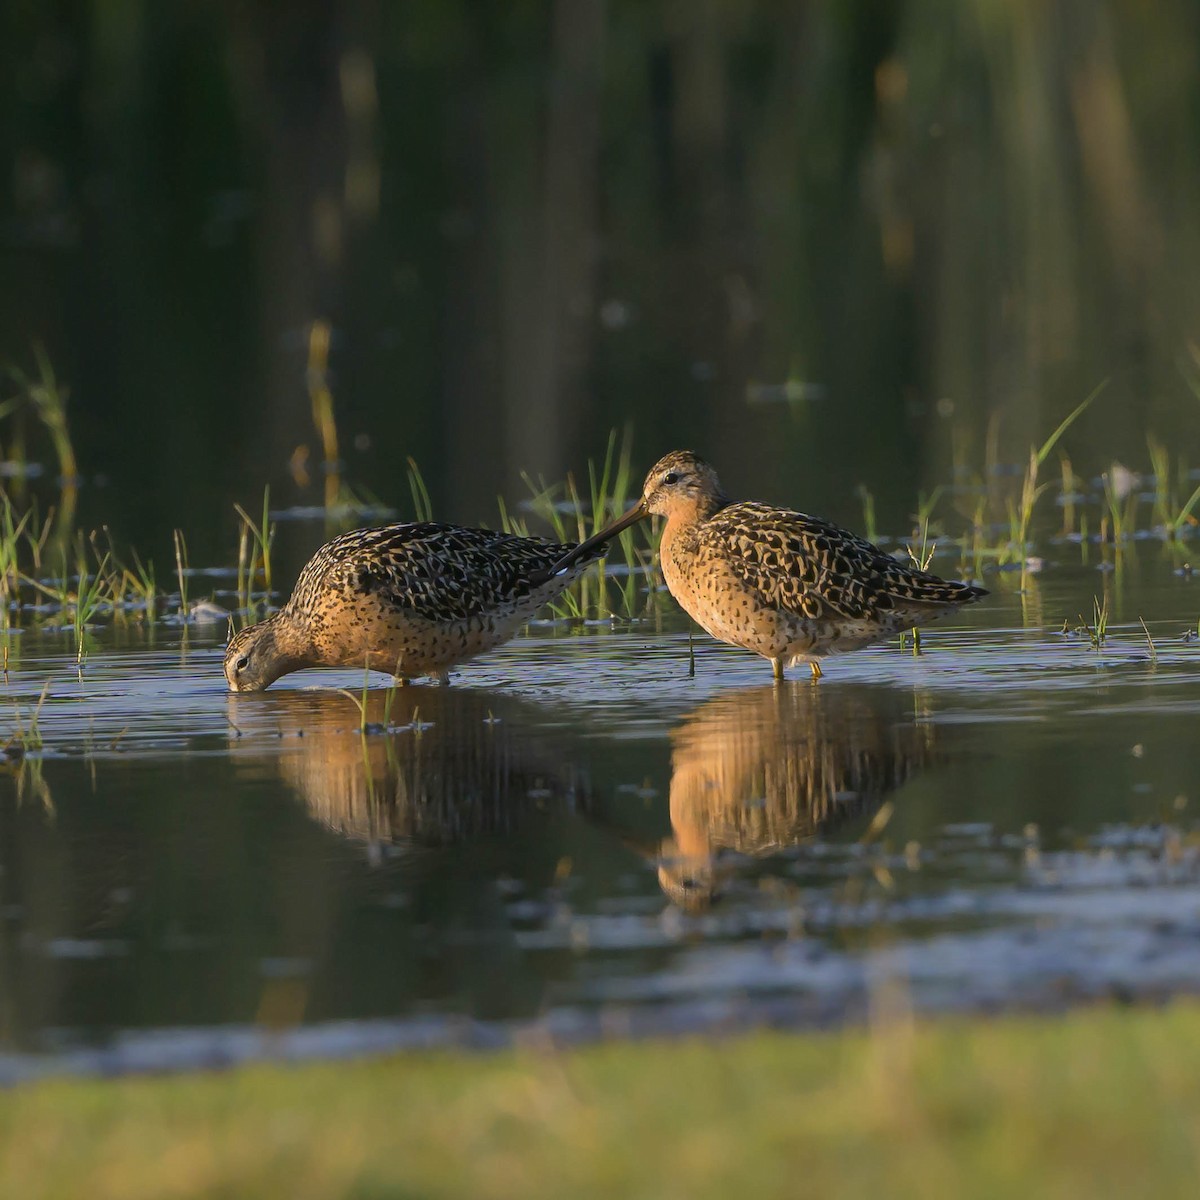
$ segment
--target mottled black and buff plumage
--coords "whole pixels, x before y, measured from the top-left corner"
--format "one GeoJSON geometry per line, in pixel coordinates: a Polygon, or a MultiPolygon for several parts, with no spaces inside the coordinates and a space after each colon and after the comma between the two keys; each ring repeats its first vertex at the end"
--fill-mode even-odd
{"type": "Polygon", "coordinates": [[[712,636],[769,658],[778,679],[786,663],[809,662],[815,679],[821,675],[818,658],[857,649],[905,629],[926,624],[988,594],[974,585],[947,581],[902,562],[855,534],[806,514],[753,501],[734,503],[726,496],[712,467],[689,451],[666,454],[651,470],[645,481],[642,500],[634,509],[560,560],[558,568],[568,567],[634,522],[655,513],[667,518],[659,550],[664,578],[675,600],[712,636]]]}
{"type": "Polygon", "coordinates": [[[357,530],[338,536],[321,547],[302,570],[290,599],[279,612],[235,635],[225,652],[224,671],[231,691],[261,691],[285,673],[314,666],[371,668],[405,679],[434,674],[445,680],[448,669],[507,640],[545,603],[564,589],[591,559],[603,552],[597,547],[580,555],[571,571],[551,575],[550,568],[574,547],[547,540],[423,521],[357,530]]]}

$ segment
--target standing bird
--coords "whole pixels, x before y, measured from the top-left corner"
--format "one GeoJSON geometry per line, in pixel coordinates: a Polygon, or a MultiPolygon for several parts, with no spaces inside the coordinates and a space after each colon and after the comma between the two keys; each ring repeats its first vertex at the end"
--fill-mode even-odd
{"type": "Polygon", "coordinates": [[[849,531],[802,513],[753,501],[731,502],[712,467],[690,451],[675,451],[662,458],[646,476],[642,500],[624,516],[579,545],[556,564],[556,570],[568,569],[633,523],[653,514],[667,517],[659,549],[663,575],[670,592],[686,612],[714,638],[748,649],[770,660],[777,680],[782,679],[784,664],[809,662],[814,680],[822,675],[819,658],[858,649],[905,629],[931,622],[988,594],[974,585],[947,581],[902,562],[849,531]]]}
{"type": "Polygon", "coordinates": [[[568,586],[590,560],[605,553],[599,542],[581,553],[579,547],[487,530],[421,521],[350,531],[324,544],[302,569],[291,597],[280,611],[233,636],[225,652],[224,671],[231,692],[260,692],[285,673],[316,666],[371,668],[403,679],[434,674],[446,683],[448,669],[507,640],[544,604],[568,586]],[[549,570],[569,552],[576,557],[566,574],[549,570]]]}

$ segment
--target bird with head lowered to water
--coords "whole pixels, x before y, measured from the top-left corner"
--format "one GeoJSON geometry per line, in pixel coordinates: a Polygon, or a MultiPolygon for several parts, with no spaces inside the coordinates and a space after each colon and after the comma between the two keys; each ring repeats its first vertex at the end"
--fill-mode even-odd
{"type": "Polygon", "coordinates": [[[541,606],[561,592],[604,548],[596,541],[588,550],[547,540],[434,522],[414,522],[350,531],[321,546],[301,571],[291,597],[280,611],[232,636],[224,657],[224,673],[231,692],[261,692],[282,675],[307,667],[358,667],[387,672],[403,680],[431,674],[447,683],[448,669],[511,638],[541,606]],[[549,570],[570,551],[576,557],[564,573],[549,570]]]}
{"type": "Polygon", "coordinates": [[[641,500],[630,511],[564,556],[553,569],[567,570],[632,524],[653,514],[666,518],[659,551],[666,586],[680,605],[709,635],[770,659],[776,679],[782,679],[784,666],[807,661],[814,679],[821,677],[820,658],[864,647],[906,629],[927,624],[985,596],[988,592],[972,584],[947,581],[899,560],[852,532],[803,513],[754,501],[733,502],[724,492],[713,467],[690,451],[675,451],[663,457],[647,474],[641,500]]]}

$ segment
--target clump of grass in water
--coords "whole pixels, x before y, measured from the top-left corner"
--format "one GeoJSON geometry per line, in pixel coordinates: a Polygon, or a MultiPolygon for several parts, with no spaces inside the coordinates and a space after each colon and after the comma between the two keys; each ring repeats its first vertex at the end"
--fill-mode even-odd
{"type": "Polygon", "coordinates": [[[19,567],[19,551],[21,538],[32,513],[28,509],[19,520],[14,520],[14,510],[6,494],[0,493],[4,505],[0,517],[0,627],[6,631],[10,626],[10,606],[18,598],[22,577],[19,567]]]}
{"type": "Polygon", "coordinates": [[[1192,512],[1200,501],[1200,485],[1193,490],[1186,501],[1180,504],[1178,497],[1188,479],[1186,465],[1181,459],[1177,473],[1172,473],[1170,453],[1165,444],[1151,434],[1147,438],[1148,453],[1154,480],[1154,491],[1152,503],[1152,527],[1168,539],[1179,549],[1180,536],[1184,526],[1197,524],[1192,512]]]}
{"type": "MultiPolygon", "coordinates": [[[[584,504],[573,476],[560,485],[548,485],[544,479],[521,476],[532,493],[531,506],[535,514],[547,522],[560,542],[581,541],[599,531],[613,517],[630,506],[632,492],[637,483],[632,472],[632,436],[627,427],[618,446],[616,429],[610,433],[603,463],[598,470],[594,460],[589,460],[589,502],[584,504]]],[[[589,570],[550,606],[557,615],[581,620],[594,613],[606,618],[615,614],[609,602],[609,587],[617,587],[621,615],[632,617],[638,612],[637,575],[647,572],[657,552],[657,536],[652,534],[640,545],[634,529],[628,529],[617,538],[624,560],[624,580],[619,584],[601,567],[595,594],[589,570]]],[[[501,526],[506,531],[528,537],[528,525],[511,514],[500,500],[501,526]]],[[[654,602],[652,593],[647,605],[654,602]]]]}
{"type": "Polygon", "coordinates": [[[126,594],[135,598],[151,621],[155,618],[157,602],[159,595],[152,561],[143,562],[136,551],[132,551],[133,569],[126,569],[126,594]]]}
{"type": "Polygon", "coordinates": [[[970,554],[974,575],[979,576],[982,572],[983,559],[989,552],[986,536],[986,519],[987,499],[986,495],[979,495],[976,500],[971,519],[972,523],[972,529],[970,539],[970,554]]]}
{"type": "Polygon", "coordinates": [[[1177,541],[1181,531],[1185,524],[1194,524],[1193,511],[1200,500],[1200,486],[1197,486],[1188,499],[1178,511],[1174,513],[1168,525],[1170,536],[1177,541]]]}
{"type": "MultiPolygon", "coordinates": [[[[599,531],[609,520],[625,511],[629,506],[632,491],[638,486],[631,469],[632,451],[632,432],[627,426],[618,452],[616,429],[610,432],[602,471],[598,476],[593,459],[588,462],[592,526],[585,536],[590,536],[599,531]]],[[[634,532],[631,528],[621,532],[618,538],[626,568],[625,583],[618,588],[624,615],[632,616],[636,607],[636,583],[635,568],[649,566],[648,561],[642,561],[637,552],[634,532]]],[[[602,602],[607,607],[607,586],[609,579],[605,570],[606,558],[600,566],[600,593],[602,602]]]]}
{"type": "Polygon", "coordinates": [[[241,520],[237,577],[238,608],[246,615],[248,625],[254,623],[258,616],[257,606],[253,600],[254,582],[260,570],[263,577],[265,592],[269,600],[272,589],[271,550],[277,528],[269,519],[269,487],[264,487],[261,524],[257,524],[239,504],[233,505],[241,520]]]}
{"type": "Polygon", "coordinates": [[[186,622],[188,613],[187,582],[188,561],[185,537],[181,529],[176,528],[173,532],[180,602],[179,607],[179,613],[182,620],[186,622]]]}
{"type": "MultiPolygon", "coordinates": [[[[549,485],[540,476],[536,481],[524,471],[521,478],[532,494],[529,503],[534,513],[549,525],[556,540],[561,543],[579,541],[586,537],[586,516],[572,475],[563,484],[549,485]],[[573,531],[567,528],[567,517],[572,517],[577,525],[573,531]]],[[[587,582],[585,578],[563,592],[550,607],[556,614],[582,620],[587,610],[587,582]]],[[[528,522],[510,513],[502,497],[499,501],[501,527],[505,532],[524,537],[530,536],[528,522]]]]}
{"type": "Polygon", "coordinates": [[[355,706],[360,716],[359,733],[364,739],[371,729],[368,719],[368,704],[370,685],[370,669],[364,665],[364,674],[361,695],[357,695],[348,689],[339,689],[355,706]]]}
{"type": "Polygon", "coordinates": [[[1108,600],[1107,596],[1102,598],[1093,596],[1093,614],[1091,625],[1080,615],[1076,632],[1087,637],[1093,649],[1098,650],[1104,646],[1108,635],[1108,623],[1109,619],[1108,600]]]}
{"type": "MultiPolygon", "coordinates": [[[[111,610],[115,621],[124,621],[130,608],[140,608],[143,616],[153,620],[156,610],[157,595],[152,564],[148,566],[142,563],[136,551],[132,552],[134,564],[131,568],[119,559],[109,528],[105,526],[101,530],[92,532],[88,539],[96,564],[96,585],[104,602],[111,610]]],[[[83,560],[82,537],[79,541],[79,558],[83,560]]]]}
{"type": "MultiPolygon", "coordinates": [[[[66,411],[69,390],[58,382],[48,355],[41,346],[34,346],[37,375],[32,377],[14,366],[7,368],[6,374],[18,390],[17,395],[0,405],[0,418],[23,409],[32,410],[49,435],[59,465],[61,498],[58,508],[59,533],[68,534],[72,528],[77,494],[78,468],[69,429],[66,411]]],[[[18,443],[14,457],[23,461],[25,456],[23,445],[18,443]]]]}
{"type": "MultiPolygon", "coordinates": [[[[1030,447],[1029,457],[1016,494],[1007,486],[1008,472],[1001,468],[999,445],[999,413],[994,413],[987,427],[982,474],[975,474],[970,502],[956,501],[954,506],[970,524],[970,532],[956,543],[961,551],[961,569],[972,563],[975,575],[981,574],[985,559],[993,559],[1002,566],[1011,563],[1020,567],[1022,590],[1026,586],[1030,566],[1027,555],[1037,503],[1049,484],[1039,478],[1045,461],[1067,431],[1094,401],[1106,385],[1106,380],[1080,403],[1041,444],[1030,447]],[[1008,525],[1005,535],[998,539],[991,533],[995,522],[1008,525]]],[[[1060,455],[1064,511],[1063,536],[1072,532],[1075,518],[1074,475],[1067,455],[1060,455]]],[[[955,479],[962,479],[969,475],[961,438],[955,440],[955,479]]],[[[923,513],[932,513],[932,500],[921,496],[919,506],[923,513]]]]}
{"type": "Polygon", "coordinates": [[[360,716],[359,735],[365,738],[369,735],[387,733],[391,727],[391,714],[398,689],[401,684],[400,664],[399,659],[390,682],[384,693],[382,722],[377,724],[368,720],[370,692],[370,682],[371,668],[365,665],[361,693],[357,695],[347,689],[339,689],[340,693],[346,696],[355,706],[360,716]]]}
{"type": "Polygon", "coordinates": [[[1154,494],[1152,512],[1152,524],[1158,528],[1169,529],[1172,523],[1171,514],[1178,509],[1177,497],[1174,492],[1171,474],[1170,455],[1166,446],[1152,434],[1147,434],[1147,447],[1154,483],[1154,494]]]}
{"type": "MultiPolygon", "coordinates": [[[[70,619],[69,628],[74,632],[78,664],[83,662],[83,645],[88,627],[103,610],[110,610],[114,620],[124,620],[125,608],[134,606],[138,597],[146,616],[153,620],[158,596],[152,568],[144,565],[135,553],[136,570],[126,566],[119,561],[107,528],[92,533],[85,541],[82,531],[76,533],[73,546],[75,573],[71,573],[66,549],[60,546],[60,569],[55,580],[41,578],[40,552],[44,545],[46,525],[38,534],[34,517],[25,533],[25,540],[33,549],[36,575],[19,570],[20,545],[16,538],[8,542],[0,532],[0,561],[11,552],[10,571],[7,577],[0,576],[0,596],[8,589],[7,601],[17,600],[20,588],[30,588],[48,599],[61,619],[70,619]],[[101,544],[101,534],[108,541],[107,548],[101,544]],[[89,548],[95,565],[89,565],[89,548]]],[[[6,606],[4,628],[10,624],[6,606]]]]}
{"type": "Polygon", "coordinates": [[[41,573],[43,556],[50,541],[55,521],[56,511],[53,505],[48,512],[45,519],[39,526],[35,504],[29,511],[33,514],[24,534],[24,539],[29,551],[32,564],[32,574],[41,573]]]}
{"type": "Polygon", "coordinates": [[[104,605],[106,592],[105,569],[109,562],[107,553],[99,562],[95,573],[89,573],[81,537],[77,562],[77,586],[72,611],[72,626],[75,640],[77,667],[82,667],[84,659],[84,646],[88,627],[104,605]]]}
{"type": "Polygon", "coordinates": [[[1025,586],[1027,575],[1026,548],[1034,510],[1037,501],[1048,485],[1038,483],[1039,472],[1042,464],[1064,434],[1090,406],[1107,385],[1108,381],[1104,380],[1066,417],[1040,447],[1031,447],[1029,462],[1024,476],[1018,505],[1009,505],[1010,533],[1009,553],[1019,556],[1021,571],[1021,587],[1025,586]]]}
{"type": "MultiPolygon", "coordinates": [[[[922,571],[928,571],[936,548],[936,542],[929,542],[929,515],[932,510],[932,501],[924,514],[920,527],[921,540],[919,553],[915,548],[916,532],[906,547],[911,563],[922,571]]],[[[919,627],[914,626],[909,632],[912,639],[912,653],[915,658],[921,654],[921,636],[919,627]]],[[[903,650],[905,643],[905,636],[903,632],[900,636],[900,645],[903,650]]],[[[934,503],[941,488],[934,492],[934,503]]]]}
{"type": "MultiPolygon", "coordinates": [[[[618,454],[615,429],[610,435],[603,464],[598,471],[594,459],[588,462],[590,503],[584,503],[573,474],[560,484],[548,484],[544,478],[522,473],[522,479],[531,493],[529,505],[535,515],[548,525],[554,538],[561,543],[579,542],[599,531],[610,517],[626,509],[631,480],[631,437],[627,429],[618,454]]],[[[646,566],[653,556],[639,549],[632,530],[624,531],[618,539],[628,569],[624,583],[617,585],[602,573],[594,605],[591,581],[586,573],[549,606],[558,616],[581,621],[594,611],[606,616],[613,614],[607,601],[609,584],[617,587],[623,614],[631,616],[637,610],[635,569],[646,566]]],[[[409,458],[408,476],[417,520],[431,520],[431,500],[416,462],[409,458]]],[[[503,532],[522,537],[532,536],[528,521],[511,512],[502,496],[498,497],[499,525],[503,532]]]]}

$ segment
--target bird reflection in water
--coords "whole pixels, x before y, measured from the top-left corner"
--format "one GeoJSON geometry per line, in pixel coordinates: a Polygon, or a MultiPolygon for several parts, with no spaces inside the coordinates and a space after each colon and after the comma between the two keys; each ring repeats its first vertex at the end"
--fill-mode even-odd
{"type": "Polygon", "coordinates": [[[669,806],[672,833],[657,846],[658,879],[665,894],[682,909],[702,912],[720,892],[719,863],[722,850],[758,858],[806,842],[850,819],[875,811],[886,797],[933,760],[933,727],[913,721],[910,695],[906,714],[903,696],[889,692],[814,688],[806,683],[729,692],[699,706],[673,730],[669,806]]]}
{"type": "Polygon", "coordinates": [[[458,689],[403,687],[390,691],[378,690],[366,693],[366,735],[362,733],[361,697],[326,689],[269,693],[255,703],[253,725],[247,725],[244,706],[230,711],[239,731],[258,739],[263,733],[279,735],[278,774],[303,798],[312,818],[345,837],[366,842],[442,845],[511,831],[529,811],[574,806],[582,791],[582,778],[559,747],[537,729],[538,709],[527,702],[501,695],[458,689]]]}

